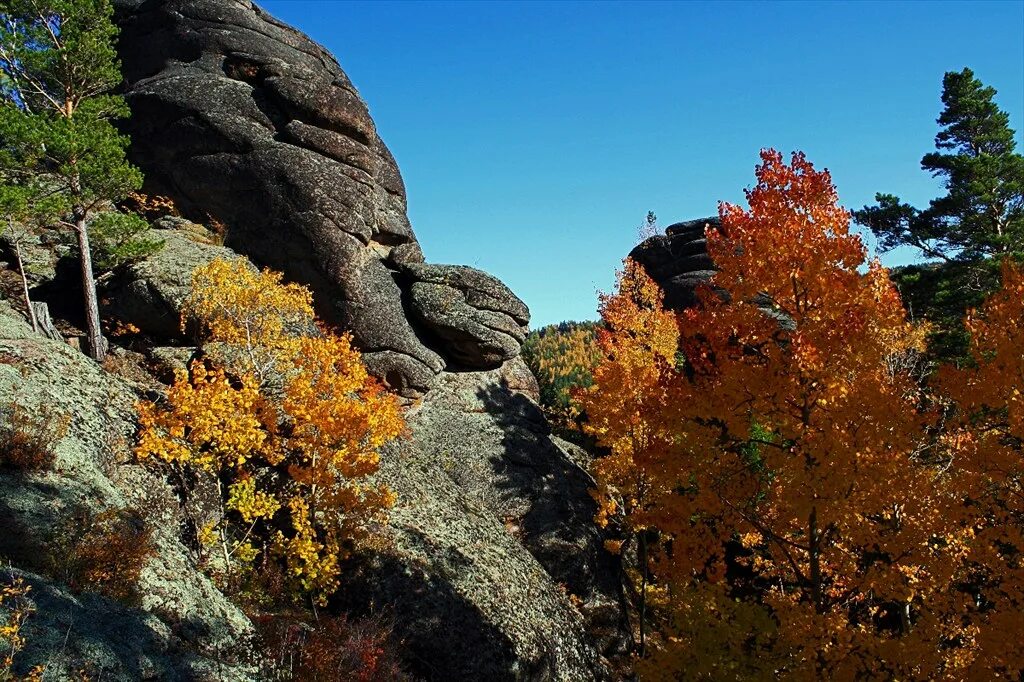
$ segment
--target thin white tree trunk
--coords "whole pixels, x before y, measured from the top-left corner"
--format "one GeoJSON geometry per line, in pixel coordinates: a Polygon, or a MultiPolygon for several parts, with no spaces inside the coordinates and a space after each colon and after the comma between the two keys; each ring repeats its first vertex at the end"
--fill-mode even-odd
{"type": "Polygon", "coordinates": [[[28,286],[27,277],[24,267],[23,259],[21,249],[20,239],[15,238],[14,242],[16,259],[20,276],[21,276],[24,300],[33,332],[38,333],[39,329],[37,318],[32,303],[28,286]]]}

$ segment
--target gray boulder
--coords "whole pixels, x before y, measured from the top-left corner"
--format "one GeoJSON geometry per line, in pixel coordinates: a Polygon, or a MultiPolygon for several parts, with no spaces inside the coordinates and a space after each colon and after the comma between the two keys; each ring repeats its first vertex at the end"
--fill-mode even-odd
{"type": "Polygon", "coordinates": [[[518,355],[527,333],[529,313],[524,303],[500,281],[484,272],[465,266],[418,264],[405,264],[402,271],[413,281],[409,287],[410,308],[416,321],[443,341],[446,354],[461,368],[476,369],[491,369],[518,355]]]}
{"type": "Polygon", "coordinates": [[[133,264],[105,285],[102,293],[103,315],[133,324],[143,332],[161,339],[176,339],[181,337],[181,307],[191,288],[192,271],[218,258],[237,260],[239,255],[230,249],[204,241],[196,226],[184,221],[163,224],[170,229],[152,229],[143,236],[147,239],[155,239],[163,242],[163,247],[154,254],[139,262],[133,264]]]}
{"type": "Polygon", "coordinates": [[[617,598],[616,569],[592,520],[596,508],[586,492],[592,482],[578,461],[585,454],[551,435],[541,411],[529,397],[513,388],[521,378],[518,358],[491,372],[442,373],[433,389],[407,415],[411,439],[397,443],[383,456],[379,478],[397,494],[397,502],[390,515],[387,548],[342,592],[399,614],[396,625],[414,661],[426,662],[414,672],[429,680],[609,680],[603,655],[619,649],[625,635],[617,598]]]}

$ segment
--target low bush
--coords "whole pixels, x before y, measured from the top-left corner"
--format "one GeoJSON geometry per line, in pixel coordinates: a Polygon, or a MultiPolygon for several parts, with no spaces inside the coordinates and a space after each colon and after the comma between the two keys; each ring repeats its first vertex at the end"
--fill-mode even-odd
{"type": "Polygon", "coordinates": [[[22,471],[36,471],[47,470],[52,467],[56,457],[55,446],[66,435],[71,418],[66,415],[58,415],[48,408],[30,410],[15,399],[0,405],[0,468],[22,471]]]}
{"type": "Polygon", "coordinates": [[[34,668],[25,676],[16,675],[14,671],[15,658],[27,643],[23,630],[26,622],[36,609],[28,597],[31,587],[25,583],[24,578],[13,576],[4,576],[0,581],[0,682],[31,681],[42,680],[42,668],[34,668]]]}
{"type": "Polygon", "coordinates": [[[300,682],[323,682],[337,680],[348,680],[352,682],[411,682],[414,678],[403,669],[400,655],[401,641],[396,638],[391,621],[384,616],[378,615],[355,619],[340,615],[332,617],[321,617],[317,623],[284,616],[269,616],[255,619],[260,632],[264,651],[272,661],[273,668],[269,673],[270,679],[293,680],[300,682]]]}
{"type": "Polygon", "coordinates": [[[64,524],[53,541],[52,562],[55,576],[76,590],[96,592],[120,601],[132,603],[138,599],[138,582],[142,570],[155,551],[151,530],[136,513],[119,509],[99,511],[81,510],[64,524]]]}

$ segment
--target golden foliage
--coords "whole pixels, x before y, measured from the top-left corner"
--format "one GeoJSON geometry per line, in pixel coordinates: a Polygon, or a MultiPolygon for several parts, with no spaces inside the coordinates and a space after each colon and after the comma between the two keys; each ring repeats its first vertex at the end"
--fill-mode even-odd
{"type": "Polygon", "coordinates": [[[297,356],[297,345],[303,337],[317,334],[311,291],[297,284],[282,284],[283,275],[269,270],[258,272],[243,259],[226,260],[218,258],[193,272],[191,291],[182,306],[182,330],[188,332],[194,324],[200,342],[223,346],[215,359],[235,375],[249,375],[262,385],[280,371],[277,365],[297,356]]]}
{"type": "Polygon", "coordinates": [[[365,480],[378,469],[379,449],[405,429],[397,401],[369,375],[348,335],[337,335],[315,324],[310,291],[295,284],[282,284],[280,273],[257,272],[241,261],[216,260],[195,272],[182,323],[196,324],[209,350],[209,363],[194,362],[189,373],[179,373],[164,402],[139,405],[142,430],[136,452],[141,457],[192,467],[215,477],[222,489],[227,520],[200,530],[201,543],[220,547],[225,564],[250,565],[264,551],[280,556],[294,585],[322,603],[337,587],[341,564],[394,499],[388,490],[365,480]]]}
{"type": "Polygon", "coordinates": [[[663,376],[673,371],[679,336],[674,314],[662,309],[662,292],[639,264],[627,259],[624,270],[618,275],[617,295],[601,295],[600,311],[606,327],[598,331],[597,344],[603,359],[594,370],[594,386],[575,394],[580,406],[587,416],[584,432],[594,437],[611,455],[595,460],[592,470],[599,487],[593,492],[599,504],[598,523],[604,527],[612,516],[620,512],[630,529],[645,528],[651,482],[645,462],[672,444],[674,426],[659,419],[659,415],[667,415],[667,393],[663,388],[663,376]]]}
{"type": "Polygon", "coordinates": [[[597,343],[597,331],[595,323],[574,323],[570,322],[543,328],[530,333],[523,345],[522,356],[537,379],[540,390],[540,402],[553,416],[561,418],[568,423],[572,423],[578,415],[578,408],[572,401],[572,390],[592,385],[592,373],[601,356],[597,343]]]}
{"type": "Polygon", "coordinates": [[[37,609],[29,597],[31,586],[26,583],[23,578],[11,576],[6,584],[0,584],[0,639],[0,682],[43,682],[46,670],[44,665],[37,665],[28,670],[24,676],[16,675],[13,670],[15,658],[27,643],[23,630],[27,622],[37,609]]]}
{"type": "Polygon", "coordinates": [[[22,631],[26,622],[35,610],[28,597],[31,587],[20,577],[14,577],[8,582],[0,585],[0,648],[0,680],[42,680],[42,669],[34,668],[25,678],[18,678],[13,674],[14,659],[27,643],[22,631]]]}

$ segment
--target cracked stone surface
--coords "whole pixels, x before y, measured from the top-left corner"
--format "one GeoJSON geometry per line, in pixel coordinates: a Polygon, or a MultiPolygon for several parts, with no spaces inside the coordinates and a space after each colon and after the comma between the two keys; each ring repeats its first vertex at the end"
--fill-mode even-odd
{"type": "Polygon", "coordinates": [[[489,369],[517,355],[528,312],[520,300],[492,277],[464,266],[452,271],[427,269],[435,278],[412,294],[423,255],[407,217],[405,188],[395,160],[379,136],[366,105],[334,58],[315,42],[245,0],[115,0],[121,33],[119,49],[132,118],[126,124],[132,139],[130,158],[146,173],[146,192],[171,197],[186,216],[200,222],[218,221],[226,227],[225,246],[312,288],[320,317],[351,330],[372,371],[401,394],[412,397],[425,393],[450,361],[463,369],[489,369]],[[487,292],[499,292],[498,300],[487,299],[487,292]]]}

